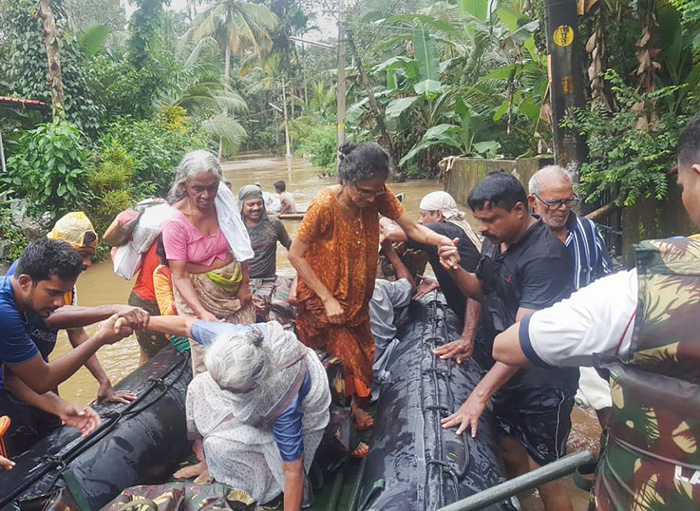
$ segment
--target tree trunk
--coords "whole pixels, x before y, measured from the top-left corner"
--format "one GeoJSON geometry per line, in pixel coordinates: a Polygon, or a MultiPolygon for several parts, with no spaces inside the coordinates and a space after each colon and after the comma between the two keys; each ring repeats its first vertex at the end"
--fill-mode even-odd
{"type": "Polygon", "coordinates": [[[50,0],[40,0],[39,15],[43,22],[43,29],[42,36],[46,50],[48,66],[49,80],[49,87],[51,88],[52,106],[52,113],[54,120],[65,120],[64,93],[62,78],[62,73],[58,39],[59,35],[55,25],[55,21],[50,0]]]}
{"type": "MultiPolygon", "coordinates": [[[[225,48],[225,56],[224,79],[224,86],[228,87],[230,76],[230,69],[231,49],[228,43],[225,48]]],[[[218,153],[218,159],[221,160],[223,152],[223,141],[221,137],[220,137],[218,153]]],[[[228,114],[226,106],[223,113],[226,118],[228,114]]]]}

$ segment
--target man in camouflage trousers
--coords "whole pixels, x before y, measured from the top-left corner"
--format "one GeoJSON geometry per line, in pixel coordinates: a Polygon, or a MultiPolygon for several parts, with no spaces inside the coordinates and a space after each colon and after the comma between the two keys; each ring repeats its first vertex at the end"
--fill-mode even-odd
{"type": "MultiPolygon", "coordinates": [[[[595,508],[603,511],[654,510],[684,511],[700,509],[700,235],[643,242],[636,249],[637,269],[600,279],[552,307],[528,315],[496,338],[493,358],[509,365],[527,367],[594,366],[608,370],[613,404],[609,442],[600,459],[594,493],[595,508]]],[[[683,188],[682,201],[692,221],[700,226],[700,116],[696,116],[686,127],[680,138],[678,160],[678,184],[683,188]]]]}

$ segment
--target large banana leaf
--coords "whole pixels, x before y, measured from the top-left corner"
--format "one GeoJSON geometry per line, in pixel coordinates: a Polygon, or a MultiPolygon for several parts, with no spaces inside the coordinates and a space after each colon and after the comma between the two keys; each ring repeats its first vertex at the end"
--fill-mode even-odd
{"type": "Polygon", "coordinates": [[[421,80],[432,80],[439,81],[440,77],[439,66],[439,61],[435,43],[431,35],[425,25],[420,24],[415,28],[414,35],[414,45],[415,57],[419,64],[419,76],[421,80]]]}
{"type": "Polygon", "coordinates": [[[88,56],[93,56],[99,52],[103,47],[106,40],[109,34],[109,27],[106,25],[97,25],[89,28],[79,35],[79,40],[85,51],[88,56]]]}
{"type": "Polygon", "coordinates": [[[387,104],[385,114],[387,118],[395,118],[400,116],[401,114],[412,106],[418,98],[416,95],[411,97],[405,97],[396,99],[387,104]]]}
{"type": "Polygon", "coordinates": [[[489,0],[458,0],[458,5],[462,11],[469,14],[482,21],[486,21],[488,16],[488,12],[489,0]]]}

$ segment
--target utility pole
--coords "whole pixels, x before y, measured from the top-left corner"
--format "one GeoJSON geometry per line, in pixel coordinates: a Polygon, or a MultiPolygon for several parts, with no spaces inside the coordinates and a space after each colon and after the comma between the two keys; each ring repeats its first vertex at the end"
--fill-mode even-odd
{"type": "Polygon", "coordinates": [[[553,121],[554,156],[557,163],[563,167],[578,171],[582,163],[587,157],[585,141],[577,132],[560,126],[561,121],[565,119],[573,119],[573,109],[584,107],[582,76],[582,50],[581,37],[578,26],[577,0],[544,0],[546,33],[549,58],[549,74],[553,121]]]}
{"type": "Polygon", "coordinates": [[[284,123],[285,133],[286,155],[286,160],[289,173],[291,173],[291,145],[289,131],[289,122],[287,105],[286,86],[286,80],[283,80],[282,84],[283,102],[283,107],[284,123]]]}
{"type": "Polygon", "coordinates": [[[379,107],[370,85],[367,75],[356,48],[352,35],[349,31],[347,32],[348,42],[357,68],[360,75],[367,94],[369,103],[380,133],[383,145],[389,154],[393,156],[393,151],[391,139],[386,129],[383,115],[379,107]]]}
{"type": "MultiPolygon", "coordinates": [[[[339,149],[345,142],[345,124],[346,102],[346,79],[345,75],[346,57],[346,50],[345,45],[346,33],[344,9],[344,0],[338,0],[338,64],[337,99],[337,148],[339,149]]],[[[337,158],[337,164],[341,160],[337,158]]]]}

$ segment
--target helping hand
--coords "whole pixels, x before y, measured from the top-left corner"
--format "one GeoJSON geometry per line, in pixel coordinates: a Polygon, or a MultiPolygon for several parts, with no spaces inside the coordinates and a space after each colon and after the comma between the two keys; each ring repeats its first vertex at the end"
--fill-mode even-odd
{"type": "Polygon", "coordinates": [[[432,291],[441,288],[437,280],[421,275],[416,276],[421,280],[417,287],[413,299],[417,300],[422,298],[432,291]]]}
{"type": "Polygon", "coordinates": [[[103,345],[116,343],[124,338],[129,336],[133,333],[133,329],[130,323],[124,318],[115,314],[102,323],[96,335],[101,341],[103,345]]]}
{"type": "Polygon", "coordinates": [[[461,364],[463,360],[470,358],[473,353],[474,347],[474,339],[462,337],[456,340],[441,346],[432,351],[443,360],[447,360],[456,357],[457,364],[461,364]]]}
{"type": "Polygon", "coordinates": [[[456,245],[460,239],[456,238],[452,240],[452,244],[443,244],[438,247],[438,253],[442,266],[447,270],[455,270],[459,268],[461,258],[456,245]]]}
{"type": "Polygon", "coordinates": [[[208,311],[204,310],[201,313],[197,314],[198,319],[205,321],[214,322],[222,322],[216,316],[208,311]]]}
{"type": "Polygon", "coordinates": [[[345,311],[341,304],[333,297],[329,297],[328,299],[323,302],[329,322],[333,324],[341,324],[345,323],[345,311]]]}
{"type": "Polygon", "coordinates": [[[82,407],[73,403],[66,402],[59,415],[60,419],[66,424],[80,431],[83,437],[88,435],[101,425],[101,417],[91,407],[82,407]]]}
{"type": "Polygon", "coordinates": [[[125,305],[121,305],[117,310],[118,317],[125,319],[132,328],[139,330],[147,330],[150,317],[150,314],[142,308],[125,305]]]}
{"type": "Polygon", "coordinates": [[[456,434],[460,435],[470,427],[472,439],[476,437],[479,419],[483,412],[486,406],[486,402],[479,398],[472,392],[467,400],[462,404],[457,412],[441,420],[442,427],[446,429],[458,426],[456,434]]]}
{"type": "Polygon", "coordinates": [[[99,387],[97,395],[97,402],[100,403],[104,402],[111,403],[118,403],[127,404],[137,399],[136,395],[128,391],[115,391],[109,381],[104,381],[99,387]]]}

